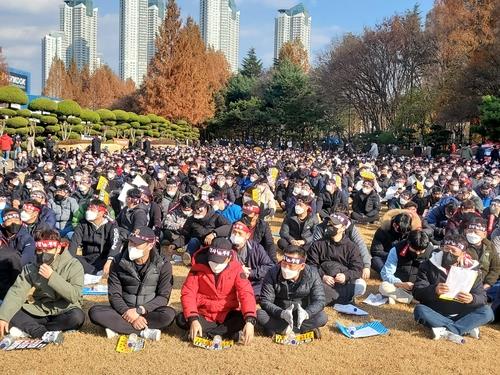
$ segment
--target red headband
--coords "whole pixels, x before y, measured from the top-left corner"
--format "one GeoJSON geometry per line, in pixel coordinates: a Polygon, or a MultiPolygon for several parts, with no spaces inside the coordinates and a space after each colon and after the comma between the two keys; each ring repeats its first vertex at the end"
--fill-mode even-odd
{"type": "Polygon", "coordinates": [[[32,211],[36,211],[40,212],[41,210],[37,207],[29,203],[25,203],[23,206],[23,210],[24,209],[32,211]]]}
{"type": "Polygon", "coordinates": [[[89,205],[88,208],[88,210],[91,210],[96,209],[97,211],[106,212],[107,212],[107,211],[106,207],[101,206],[97,205],[89,205]]]}
{"type": "Polygon", "coordinates": [[[240,222],[236,222],[233,226],[233,229],[240,230],[246,233],[251,233],[251,230],[244,224],[240,222]]]}

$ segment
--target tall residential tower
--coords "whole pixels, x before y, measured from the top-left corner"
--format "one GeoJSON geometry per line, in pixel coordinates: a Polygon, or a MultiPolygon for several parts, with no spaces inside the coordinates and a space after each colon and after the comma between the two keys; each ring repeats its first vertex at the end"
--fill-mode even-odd
{"type": "Polygon", "coordinates": [[[308,55],[308,59],[310,62],[311,28],[311,16],[302,3],[301,3],[289,9],[282,9],[278,10],[278,14],[275,20],[275,38],[274,55],[275,59],[278,59],[281,48],[285,43],[297,40],[301,41],[308,55]]]}
{"type": "Polygon", "coordinates": [[[239,65],[239,45],[240,23],[240,12],[237,8],[234,0],[200,0],[200,28],[202,36],[206,46],[214,49],[223,52],[230,66],[233,73],[237,73],[239,65]]]}
{"type": "Polygon", "coordinates": [[[44,86],[54,58],[58,57],[68,66],[74,61],[79,69],[83,69],[87,64],[92,73],[99,65],[99,60],[97,54],[97,29],[98,9],[93,7],[93,0],[65,0],[59,9],[60,21],[59,32],[53,32],[42,38],[42,78],[44,86]]]}
{"type": "Polygon", "coordinates": [[[121,80],[132,79],[136,84],[136,86],[140,86],[147,72],[148,63],[154,55],[155,51],[155,42],[159,27],[163,21],[165,13],[165,4],[164,0],[120,0],[120,51],[119,72],[121,80]]]}

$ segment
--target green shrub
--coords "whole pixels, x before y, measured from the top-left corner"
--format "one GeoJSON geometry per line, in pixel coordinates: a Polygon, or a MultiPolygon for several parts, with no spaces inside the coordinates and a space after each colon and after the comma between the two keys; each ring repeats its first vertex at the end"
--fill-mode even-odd
{"type": "Polygon", "coordinates": [[[18,110],[17,111],[17,115],[22,117],[26,117],[26,118],[31,116],[31,111],[28,109],[20,109],[18,110]]]}
{"type": "Polygon", "coordinates": [[[45,129],[44,127],[40,126],[36,126],[35,128],[35,132],[38,134],[44,133],[45,129]]]}
{"type": "Polygon", "coordinates": [[[95,112],[99,115],[102,122],[111,121],[115,121],[116,119],[116,118],[115,114],[111,111],[107,109],[100,109],[95,112]]]}
{"type": "Polygon", "coordinates": [[[20,128],[16,129],[16,135],[21,135],[21,136],[29,134],[30,130],[30,128],[28,127],[22,127],[24,128],[20,128]]]}
{"type": "Polygon", "coordinates": [[[38,119],[40,120],[43,116],[42,114],[36,113],[32,113],[31,116],[31,118],[38,119]]]}
{"type": "Polygon", "coordinates": [[[54,125],[58,123],[58,121],[57,117],[45,115],[40,118],[40,120],[41,122],[47,125],[54,125]]]}
{"type": "Polygon", "coordinates": [[[149,130],[145,131],[145,134],[150,137],[154,136],[153,135],[153,131],[152,130],[149,130]]]}
{"type": "Polygon", "coordinates": [[[152,129],[152,126],[150,125],[144,125],[139,128],[142,130],[143,130],[147,131],[152,129]]]}
{"type": "Polygon", "coordinates": [[[10,118],[6,121],[6,125],[7,127],[16,128],[20,128],[28,126],[29,122],[26,118],[17,116],[15,117],[10,118]]]}
{"type": "Polygon", "coordinates": [[[160,137],[160,132],[156,131],[153,131],[152,134],[153,137],[158,138],[160,137]]]}
{"type": "Polygon", "coordinates": [[[51,133],[56,133],[62,130],[60,125],[50,125],[45,127],[46,131],[46,132],[51,133]]]}
{"type": "Polygon", "coordinates": [[[46,141],[46,137],[44,136],[37,136],[39,137],[35,137],[35,140],[36,144],[44,144],[46,141]]]}
{"type": "Polygon", "coordinates": [[[74,125],[73,127],[72,125],[71,131],[76,133],[81,134],[84,132],[84,128],[86,128],[82,125],[74,125]]]}
{"type": "Polygon", "coordinates": [[[138,122],[139,120],[139,115],[135,114],[137,113],[132,112],[128,112],[129,117],[128,121],[133,122],[138,122]]]}
{"type": "Polygon", "coordinates": [[[85,108],[86,109],[82,109],[80,116],[81,120],[86,122],[97,123],[101,121],[101,119],[98,113],[89,109],[85,108]]]}
{"type": "Polygon", "coordinates": [[[68,139],[75,140],[81,140],[81,138],[80,134],[77,134],[72,132],[71,134],[70,132],[68,139]]]}
{"type": "Polygon", "coordinates": [[[56,112],[58,105],[57,103],[50,99],[41,97],[42,98],[37,98],[33,100],[29,103],[28,108],[33,111],[55,112],[56,112]]]}
{"type": "Polygon", "coordinates": [[[104,121],[104,124],[107,126],[112,126],[116,125],[116,121],[104,121]]]}
{"type": "Polygon", "coordinates": [[[58,103],[56,112],[60,115],[65,116],[80,116],[81,112],[81,108],[79,104],[72,100],[64,100],[58,103]]]}
{"type": "Polygon", "coordinates": [[[142,125],[146,125],[150,123],[151,123],[151,119],[148,116],[140,115],[138,120],[141,124],[142,125]]]}
{"type": "Polygon", "coordinates": [[[0,116],[7,116],[12,117],[16,115],[16,111],[8,108],[0,108],[0,116]]]}
{"type": "Polygon", "coordinates": [[[132,128],[136,129],[140,127],[140,123],[138,122],[131,122],[131,124],[130,124],[132,128]]]}
{"type": "Polygon", "coordinates": [[[100,131],[102,127],[101,126],[100,124],[93,124],[92,126],[92,130],[96,131],[100,131]]]}
{"type": "Polygon", "coordinates": [[[111,111],[115,114],[116,121],[123,122],[128,121],[130,117],[130,116],[128,113],[128,112],[121,110],[113,110],[115,111],[111,111]]]}
{"type": "Polygon", "coordinates": [[[4,86],[0,88],[0,103],[17,104],[24,105],[28,103],[28,98],[25,92],[19,88],[14,86],[4,86]]]}
{"type": "Polygon", "coordinates": [[[81,123],[81,119],[77,117],[71,117],[73,118],[69,118],[66,120],[69,124],[74,125],[79,125],[81,123]]]}
{"type": "Polygon", "coordinates": [[[116,131],[112,130],[106,130],[105,134],[106,138],[115,138],[117,135],[116,131]]]}

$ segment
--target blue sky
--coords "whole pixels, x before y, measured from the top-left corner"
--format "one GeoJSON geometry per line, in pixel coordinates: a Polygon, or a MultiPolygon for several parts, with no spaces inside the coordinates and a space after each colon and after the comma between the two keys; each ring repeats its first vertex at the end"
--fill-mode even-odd
{"type": "MultiPolygon", "coordinates": [[[[47,33],[58,28],[58,7],[62,0],[0,0],[0,44],[4,49],[4,54],[9,65],[15,68],[31,71],[32,77],[32,93],[39,93],[41,88],[41,38],[47,33]]],[[[372,26],[395,13],[401,13],[418,3],[424,16],[432,7],[435,0],[303,0],[312,17],[312,56],[325,49],[333,38],[337,38],[346,32],[360,33],[364,26],[372,26]]],[[[251,46],[255,47],[258,55],[267,67],[272,63],[274,40],[274,19],[277,9],[290,7],[300,2],[295,0],[235,0],[241,12],[240,39],[240,62],[251,46]]],[[[103,56],[104,61],[114,70],[118,71],[118,60],[119,0],[94,0],[94,6],[99,8],[98,41],[98,50],[103,56]]],[[[177,0],[184,18],[190,15],[198,22],[199,16],[199,0],[177,0]]]]}

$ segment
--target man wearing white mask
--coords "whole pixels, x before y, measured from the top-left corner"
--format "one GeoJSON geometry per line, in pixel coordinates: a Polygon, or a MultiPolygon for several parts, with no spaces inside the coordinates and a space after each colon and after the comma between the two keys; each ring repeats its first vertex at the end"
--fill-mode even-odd
{"type": "Polygon", "coordinates": [[[89,318],[95,324],[105,328],[107,337],[113,338],[120,334],[130,334],[134,333],[152,341],[159,341],[161,336],[161,330],[169,326],[175,318],[175,310],[167,305],[169,300],[173,284],[172,266],[166,258],[153,250],[156,242],[155,232],[149,227],[140,227],[129,238],[128,248],[112,265],[108,281],[108,294],[110,305],[95,305],[89,311],[89,318]]]}
{"type": "Polygon", "coordinates": [[[312,215],[312,210],[311,206],[312,200],[310,197],[298,196],[296,204],[295,203],[294,213],[286,217],[282,224],[280,231],[280,239],[278,242],[278,247],[283,250],[290,245],[298,246],[307,248],[313,243],[313,234],[315,226],[318,224],[317,215],[312,215]]]}
{"type": "Polygon", "coordinates": [[[250,239],[252,232],[250,228],[242,222],[238,221],[233,225],[230,238],[233,248],[236,250],[238,259],[243,267],[244,276],[251,282],[255,297],[258,300],[260,296],[262,282],[267,272],[274,264],[262,246],[258,243],[250,239]]]}
{"type": "Polygon", "coordinates": [[[215,336],[231,339],[240,339],[245,344],[249,344],[254,336],[254,327],[256,323],[256,302],[250,281],[246,277],[242,277],[244,271],[232,247],[231,242],[223,238],[216,238],[209,247],[202,248],[193,255],[192,262],[192,267],[181,289],[181,300],[183,312],[177,316],[176,322],[179,327],[187,332],[187,338],[193,340],[197,337],[213,338],[215,336]]]}
{"type": "Polygon", "coordinates": [[[292,332],[299,333],[313,331],[317,340],[321,337],[319,328],[326,325],[328,318],[324,311],[325,303],[325,295],[321,279],[315,268],[306,264],[306,255],[303,248],[295,246],[290,246],[284,250],[284,256],[282,261],[268,272],[263,281],[260,304],[262,309],[257,311],[257,319],[267,335],[271,336],[276,333],[281,334],[287,334],[292,332]]]}
{"type": "Polygon", "coordinates": [[[102,272],[103,274],[108,275],[114,257],[120,253],[122,243],[116,222],[108,220],[107,209],[106,204],[98,200],[92,200],[87,208],[85,215],[85,220],[80,223],[76,228],[72,237],[69,252],[80,261],[86,274],[95,274],[102,272]],[[81,255],[76,256],[79,247],[81,250],[81,255]]]}

